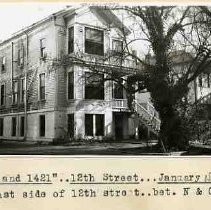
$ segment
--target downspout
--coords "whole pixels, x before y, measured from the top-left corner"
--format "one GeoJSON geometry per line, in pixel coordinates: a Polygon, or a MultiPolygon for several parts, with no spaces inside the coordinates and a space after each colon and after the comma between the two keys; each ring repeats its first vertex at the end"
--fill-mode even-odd
{"type": "Polygon", "coordinates": [[[27,86],[27,79],[28,63],[28,36],[27,32],[25,32],[26,38],[26,65],[24,75],[25,90],[24,105],[24,126],[25,124],[24,129],[24,140],[28,139],[27,138],[28,126],[27,121],[28,123],[27,116],[27,97],[28,93],[27,86]]]}
{"type": "Polygon", "coordinates": [[[13,51],[13,42],[11,42],[11,98],[13,101],[13,56],[14,58],[13,51]]]}

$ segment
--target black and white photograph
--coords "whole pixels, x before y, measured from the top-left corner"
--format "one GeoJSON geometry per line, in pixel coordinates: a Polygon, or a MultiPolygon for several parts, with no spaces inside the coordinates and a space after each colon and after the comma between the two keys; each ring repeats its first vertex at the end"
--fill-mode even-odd
{"type": "Polygon", "coordinates": [[[75,4],[48,3],[14,4],[0,3],[0,155],[78,155],[171,156],[184,156],[211,155],[211,7],[206,5],[166,5],[110,4],[75,4]]]}

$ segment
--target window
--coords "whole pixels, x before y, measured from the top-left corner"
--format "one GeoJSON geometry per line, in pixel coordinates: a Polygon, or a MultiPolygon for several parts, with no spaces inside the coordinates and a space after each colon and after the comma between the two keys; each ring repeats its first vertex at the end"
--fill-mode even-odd
{"type": "Polygon", "coordinates": [[[85,75],[85,99],[104,99],[104,75],[102,74],[97,74],[93,75],[92,73],[86,72],[85,75]]]}
{"type": "Polygon", "coordinates": [[[40,136],[43,137],[45,136],[45,115],[40,115],[40,124],[39,122],[40,126],[40,136]]]}
{"type": "Polygon", "coordinates": [[[17,81],[13,81],[13,104],[17,104],[18,100],[18,82],[17,81]]]}
{"type": "Polygon", "coordinates": [[[16,128],[17,122],[16,117],[12,117],[12,130],[11,128],[12,132],[12,136],[16,136],[16,128]]]}
{"type": "Polygon", "coordinates": [[[112,49],[113,51],[121,53],[123,50],[123,42],[119,40],[113,40],[112,43],[112,49]]]}
{"type": "Polygon", "coordinates": [[[91,114],[85,114],[85,135],[88,136],[93,136],[93,115],[91,114]]]}
{"type": "Polygon", "coordinates": [[[6,57],[1,57],[1,70],[2,72],[6,71],[6,57]]]}
{"type": "Polygon", "coordinates": [[[90,136],[104,136],[104,115],[102,114],[85,114],[85,135],[90,136]]]}
{"type": "Polygon", "coordinates": [[[39,92],[40,90],[40,100],[45,100],[45,74],[44,73],[39,75],[40,79],[39,86],[40,84],[39,92]]]}
{"type": "Polygon", "coordinates": [[[199,87],[208,88],[210,88],[210,81],[211,77],[210,79],[210,73],[204,73],[200,75],[199,75],[198,79],[199,85],[199,87]]]}
{"type": "Polygon", "coordinates": [[[25,128],[25,118],[23,115],[20,119],[20,135],[21,137],[24,136],[25,128]]]}
{"type": "Polygon", "coordinates": [[[17,60],[18,66],[23,66],[24,64],[24,48],[23,43],[20,48],[18,50],[18,59],[17,60]]]}
{"type": "Polygon", "coordinates": [[[4,126],[4,119],[2,118],[0,118],[0,136],[3,136],[4,126]]]}
{"type": "Polygon", "coordinates": [[[72,72],[68,72],[68,99],[73,99],[74,97],[74,73],[72,72]]]}
{"type": "Polygon", "coordinates": [[[113,98],[118,99],[123,99],[123,84],[120,84],[116,82],[112,83],[114,84],[113,93],[113,98]]]}
{"type": "Polygon", "coordinates": [[[24,102],[25,94],[25,79],[23,79],[25,78],[21,79],[21,102],[24,102]]]}
{"type": "Polygon", "coordinates": [[[92,54],[100,55],[104,55],[104,35],[103,31],[89,28],[85,28],[85,53],[92,54]]]}
{"type": "Polygon", "coordinates": [[[68,30],[68,54],[72,53],[73,51],[74,53],[74,27],[70,27],[68,30]]]}
{"type": "Polygon", "coordinates": [[[68,133],[69,137],[74,137],[74,114],[69,114],[67,115],[68,117],[68,124],[67,122],[68,126],[68,133]]]}
{"type": "Polygon", "coordinates": [[[5,105],[5,86],[3,83],[1,86],[1,97],[0,104],[1,106],[5,105]]]}
{"type": "Polygon", "coordinates": [[[96,136],[104,136],[104,115],[102,114],[96,114],[95,116],[95,120],[96,132],[96,136]]]}
{"type": "Polygon", "coordinates": [[[44,38],[40,40],[40,54],[41,58],[45,58],[47,56],[46,49],[46,39],[44,38]]]}

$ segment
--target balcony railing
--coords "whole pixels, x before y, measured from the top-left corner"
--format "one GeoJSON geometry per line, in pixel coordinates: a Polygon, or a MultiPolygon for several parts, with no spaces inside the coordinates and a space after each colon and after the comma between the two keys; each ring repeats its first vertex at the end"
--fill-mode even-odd
{"type": "Polygon", "coordinates": [[[112,102],[112,108],[121,109],[128,109],[128,104],[127,99],[114,99],[110,102],[112,102]]]}

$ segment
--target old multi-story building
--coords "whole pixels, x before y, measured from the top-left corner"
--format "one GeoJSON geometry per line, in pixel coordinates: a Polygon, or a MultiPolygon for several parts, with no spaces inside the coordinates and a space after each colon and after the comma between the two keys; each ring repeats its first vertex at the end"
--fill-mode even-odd
{"type": "Polygon", "coordinates": [[[129,34],[129,30],[123,24],[114,13],[109,10],[104,10],[98,7],[79,6],[81,7],[69,7],[46,18],[18,32],[8,39],[0,43],[0,139],[6,139],[40,141],[47,141],[67,139],[102,139],[107,138],[125,139],[138,135],[138,125],[142,123],[147,126],[149,131],[156,133],[159,128],[159,119],[155,116],[155,112],[153,108],[148,102],[148,95],[144,95],[136,94],[136,109],[139,114],[139,118],[133,116],[128,108],[125,91],[117,84],[110,80],[105,80],[106,76],[105,69],[115,71],[122,70],[125,72],[130,72],[136,69],[137,65],[136,61],[132,59],[126,59],[119,61],[112,56],[108,59],[104,59],[108,53],[122,51],[123,43],[123,35],[129,34]],[[89,70],[92,65],[97,65],[102,72],[90,77],[93,72],[89,70]]]}

